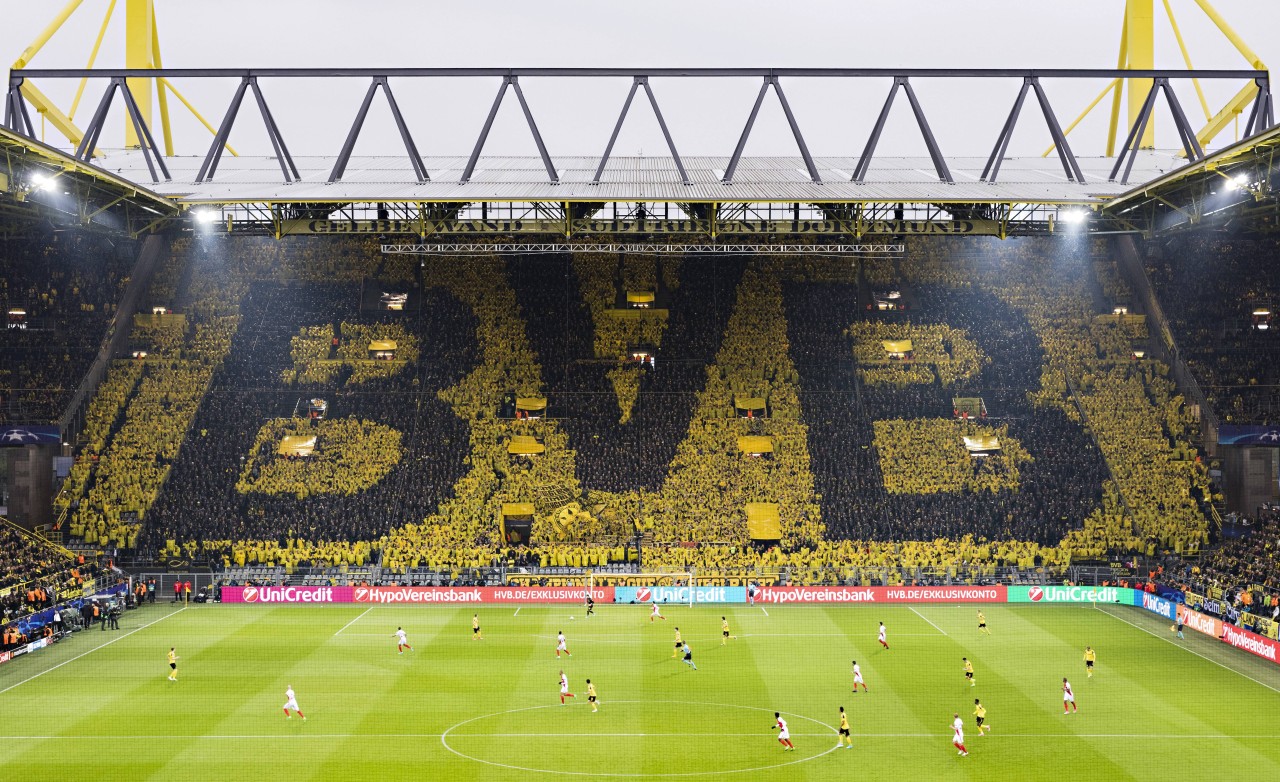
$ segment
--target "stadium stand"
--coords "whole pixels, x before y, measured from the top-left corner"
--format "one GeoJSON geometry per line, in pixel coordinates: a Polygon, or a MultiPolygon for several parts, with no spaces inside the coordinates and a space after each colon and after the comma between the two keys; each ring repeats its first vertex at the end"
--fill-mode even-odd
{"type": "Polygon", "coordinates": [[[0,424],[57,422],[97,353],[128,278],[137,247],[129,241],[70,231],[0,239],[0,303],[6,311],[6,328],[0,338],[0,424]]]}
{"type": "Polygon", "coordinates": [[[1272,261],[1279,249],[1276,239],[1250,239],[1198,233],[1174,237],[1147,254],[1146,268],[1185,360],[1224,423],[1272,425],[1280,421],[1280,308],[1280,272],[1272,261]]]}
{"type": "Polygon", "coordinates": [[[1195,551],[1209,539],[1200,503],[1208,497],[1207,474],[1191,444],[1195,425],[1160,363],[1134,360],[1131,346],[1147,337],[1142,320],[1111,317],[1104,302],[1123,293],[1105,244],[1063,240],[913,240],[901,258],[850,263],[817,258],[665,259],[600,255],[448,258],[423,266],[382,256],[366,241],[211,238],[177,244],[149,294],[182,318],[138,321],[132,339],[148,356],[116,362],[90,408],[82,452],[71,472],[71,532],[85,541],[214,562],[226,568],[378,565],[385,576],[428,570],[446,575],[503,564],[580,568],[631,562],[639,538],[647,567],[694,568],[735,578],[788,567],[820,580],[870,583],[884,567],[963,568],[975,578],[1002,565],[1059,567],[1116,552],[1195,551]],[[900,328],[920,343],[919,360],[897,364],[874,359],[865,348],[900,328]],[[884,285],[906,288],[912,309],[886,312],[865,307],[884,285]],[[504,525],[505,513],[532,507],[532,546],[504,525]],[[955,398],[982,398],[990,419],[956,421],[955,398]],[[407,291],[408,308],[394,311],[369,305],[383,288],[407,291]],[[530,416],[502,408],[507,397],[547,401],[530,416]],[[965,436],[1002,446],[979,459],[965,449],[965,436]],[[315,434],[315,452],[280,452],[286,436],[296,446],[315,434]],[[657,359],[644,367],[630,354],[640,343],[657,359]],[[311,420],[309,399],[326,400],[325,416],[311,420]],[[657,312],[618,315],[637,301],[657,312]]]}
{"type": "Polygon", "coordinates": [[[69,596],[79,596],[85,583],[91,583],[97,572],[96,563],[80,561],[69,552],[11,524],[6,520],[0,520],[0,608],[3,612],[3,623],[7,624],[26,614],[51,606],[69,596]]]}

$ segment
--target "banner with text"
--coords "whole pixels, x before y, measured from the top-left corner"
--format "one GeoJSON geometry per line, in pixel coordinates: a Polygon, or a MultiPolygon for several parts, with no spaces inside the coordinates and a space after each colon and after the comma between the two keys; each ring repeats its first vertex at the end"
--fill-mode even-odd
{"type": "Polygon", "coordinates": [[[1008,591],[1008,602],[1057,603],[1118,603],[1134,605],[1133,590],[1117,587],[1099,587],[1047,585],[1043,586],[1009,586],[1008,591]]]}
{"type": "Polygon", "coordinates": [[[1149,611],[1157,614],[1167,619],[1174,620],[1176,617],[1176,604],[1170,601],[1155,595],[1135,590],[1134,595],[1136,604],[1149,611]]]}
{"type": "Polygon", "coordinates": [[[331,603],[352,603],[352,586],[228,586],[221,589],[221,598],[223,603],[273,603],[296,604],[331,603]]]}
{"type": "Polygon", "coordinates": [[[746,587],[719,586],[673,587],[659,586],[625,587],[627,586],[614,587],[614,603],[672,603],[681,604],[696,603],[746,603],[746,587]]]}
{"type": "Polygon", "coordinates": [[[758,602],[779,604],[794,603],[873,603],[916,602],[981,603],[1006,602],[1007,588],[1002,585],[989,586],[909,586],[887,587],[825,587],[821,586],[761,587],[756,597],[758,602]]]}
{"type": "MultiPolygon", "coordinates": [[[[352,602],[389,604],[526,603],[585,603],[587,589],[582,587],[503,586],[503,587],[354,587],[352,602]]],[[[614,600],[614,587],[596,587],[590,590],[592,599],[598,602],[610,602],[614,600]]]]}
{"type": "Polygon", "coordinates": [[[1234,647],[1248,652],[1274,663],[1280,663],[1280,643],[1269,638],[1241,629],[1229,624],[1223,624],[1220,640],[1234,647]]]}
{"type": "Polygon", "coordinates": [[[1218,638],[1222,636],[1222,623],[1220,619],[1194,610],[1184,605],[1178,605],[1177,610],[1177,621],[1189,629],[1218,638]]]}

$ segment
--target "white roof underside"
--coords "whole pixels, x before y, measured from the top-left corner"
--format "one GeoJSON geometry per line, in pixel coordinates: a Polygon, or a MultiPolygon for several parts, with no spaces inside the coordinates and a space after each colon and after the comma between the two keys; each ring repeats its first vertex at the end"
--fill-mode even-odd
{"type": "Polygon", "coordinates": [[[1107,182],[1114,158],[1078,158],[1086,184],[1068,181],[1057,157],[1008,158],[1002,163],[997,184],[979,181],[986,157],[948,157],[955,184],[941,183],[928,157],[879,157],[872,161],[864,184],[851,183],[857,157],[815,158],[822,184],[811,182],[801,157],[742,157],[731,185],[720,183],[727,157],[684,157],[691,185],[684,185],[670,157],[612,157],[598,185],[591,184],[599,157],[562,157],[554,160],[562,183],[552,185],[540,157],[482,157],[469,183],[459,184],[467,157],[424,157],[431,182],[417,184],[405,155],[352,156],[341,181],[327,184],[335,159],[331,156],[295,156],[302,181],[285,185],[276,158],[223,155],[213,182],[194,182],[204,158],[197,156],[166,158],[173,181],[153,184],[140,151],[113,151],[95,164],[185,203],[253,202],[494,201],[754,201],[1011,202],[1092,203],[1106,200],[1185,164],[1185,160],[1171,151],[1141,151],[1135,161],[1129,185],[1107,182]]]}

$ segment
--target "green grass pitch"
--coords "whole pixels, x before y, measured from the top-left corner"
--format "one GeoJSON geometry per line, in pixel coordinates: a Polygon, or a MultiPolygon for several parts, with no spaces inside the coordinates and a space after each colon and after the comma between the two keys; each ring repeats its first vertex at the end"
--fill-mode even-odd
{"type": "Polygon", "coordinates": [[[0,666],[0,768],[4,779],[141,780],[529,780],[557,778],[777,780],[1123,779],[1280,778],[1280,669],[1191,632],[1183,642],[1171,637],[1168,621],[1131,607],[985,605],[992,635],[978,635],[973,605],[825,607],[667,606],[665,622],[649,622],[647,606],[601,605],[589,620],[579,606],[279,606],[159,605],[130,613],[120,632],[87,631],[51,649],[0,666]],[[788,717],[796,752],[783,752],[771,730],[774,710],[788,717]],[[677,625],[693,649],[697,672],[671,657],[677,625]],[[952,715],[964,717],[969,757],[958,757],[950,742],[952,715]],[[839,708],[850,715],[855,747],[835,750],[839,708]],[[283,718],[285,686],[292,685],[308,721],[283,718]],[[1065,675],[1074,686],[1080,713],[1063,716],[1060,686],[1065,675]],[[975,696],[986,706],[992,733],[980,738],[971,718],[975,696]],[[852,694],[851,660],[858,660],[871,692],[852,694]],[[178,683],[167,681],[166,653],[174,645],[181,657],[178,683]],[[561,707],[557,677],[563,668],[577,697],[561,707]],[[1098,652],[1097,674],[1088,680],[1081,656],[1087,644],[1098,652]],[[602,706],[592,714],[584,694],[587,677],[597,684],[602,706]],[[573,658],[556,659],[554,636],[563,628],[573,658]],[[414,650],[398,656],[393,632],[405,627],[414,650]],[[727,614],[737,639],[721,646],[719,617],[727,614]],[[485,639],[472,641],[470,614],[478,609],[485,639]],[[961,659],[974,661],[976,687],[965,682],[961,659]],[[878,647],[875,628],[887,624],[890,650],[878,647]]]}

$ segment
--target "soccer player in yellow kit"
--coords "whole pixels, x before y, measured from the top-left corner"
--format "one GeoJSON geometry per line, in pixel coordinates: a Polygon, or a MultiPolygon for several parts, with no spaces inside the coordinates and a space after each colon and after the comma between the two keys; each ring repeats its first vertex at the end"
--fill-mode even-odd
{"type": "Polygon", "coordinates": [[[168,678],[171,681],[177,681],[177,667],[176,663],[179,658],[176,654],[175,648],[173,646],[168,653],[168,662],[171,672],[168,678]]]}
{"type": "Polygon", "coordinates": [[[975,698],[974,702],[975,708],[973,713],[980,736],[984,736],[992,727],[985,723],[986,711],[985,707],[981,704],[979,699],[975,698]]]}
{"type": "Polygon", "coordinates": [[[722,615],[722,645],[727,644],[727,641],[731,639],[736,639],[736,636],[732,635],[731,636],[729,624],[726,617],[722,615]]]}
{"type": "Polygon", "coordinates": [[[478,618],[478,614],[473,614],[473,633],[472,640],[483,640],[483,636],[478,618]]]}
{"type": "Polygon", "coordinates": [[[985,615],[980,608],[977,611],[978,628],[981,633],[989,635],[991,634],[987,627],[987,621],[985,615]]]}
{"type": "Polygon", "coordinates": [[[682,635],[678,627],[673,630],[675,631],[674,640],[674,647],[672,657],[673,659],[677,657],[683,645],[682,635]]]}
{"type": "Polygon", "coordinates": [[[976,683],[974,679],[974,670],[971,662],[967,658],[962,658],[964,665],[964,672],[967,679],[968,679],[971,686],[976,686],[976,683]]]}
{"type": "Polygon", "coordinates": [[[592,712],[598,712],[597,692],[595,686],[590,679],[586,679],[587,689],[587,694],[588,700],[591,705],[592,712]]]}
{"type": "Polygon", "coordinates": [[[1096,653],[1091,647],[1086,646],[1083,659],[1085,661],[1088,679],[1093,677],[1094,665],[1096,661],[1096,653]]]}
{"type": "Polygon", "coordinates": [[[852,748],[852,743],[848,719],[843,706],[840,706],[840,723],[838,733],[838,741],[837,748],[841,748],[847,746],[847,748],[852,748]]]}

